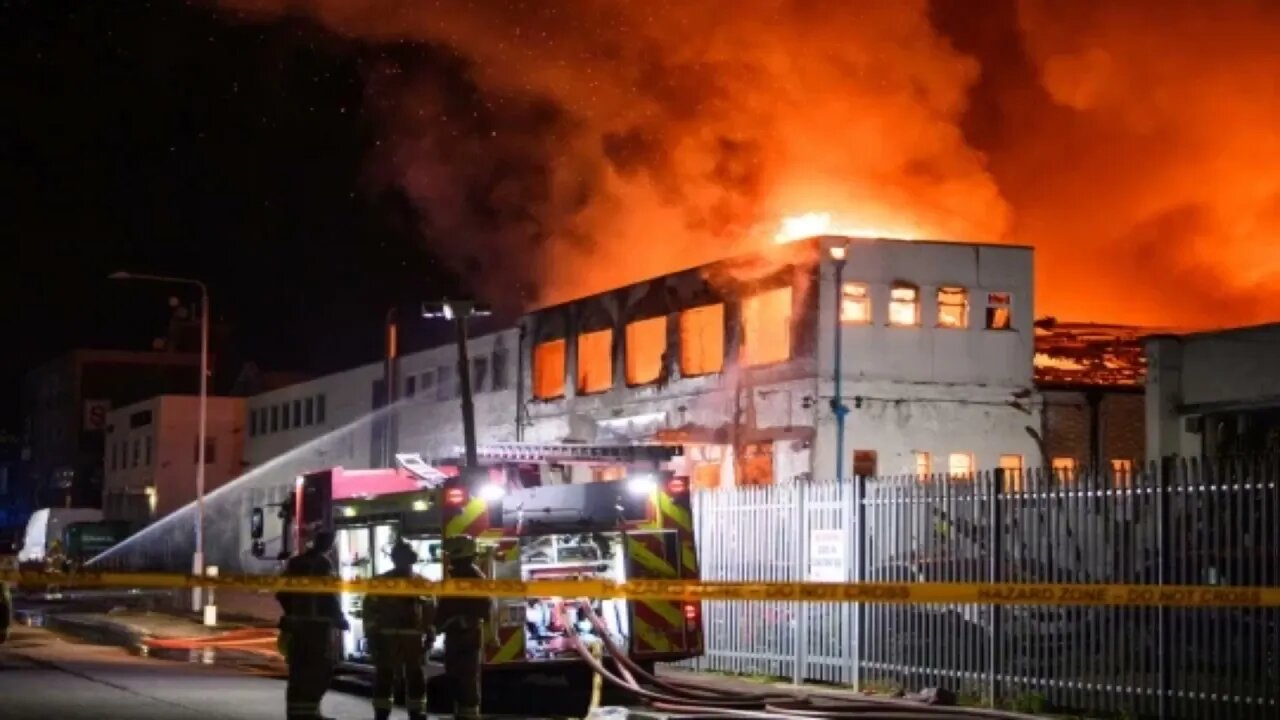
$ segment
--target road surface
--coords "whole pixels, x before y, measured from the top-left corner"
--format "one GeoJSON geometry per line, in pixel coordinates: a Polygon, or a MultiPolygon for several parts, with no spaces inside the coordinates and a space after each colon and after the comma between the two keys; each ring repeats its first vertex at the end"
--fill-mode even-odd
{"type": "MultiPolygon", "coordinates": [[[[284,717],[284,683],[278,679],[231,667],[137,657],[120,648],[80,643],[41,629],[18,626],[7,644],[0,646],[0,717],[8,719],[72,720],[113,719],[162,720],[278,720],[284,717]]],[[[339,720],[366,720],[373,714],[368,699],[330,690],[324,702],[324,714],[339,720]]],[[[402,708],[392,718],[406,718],[402,708]]]]}

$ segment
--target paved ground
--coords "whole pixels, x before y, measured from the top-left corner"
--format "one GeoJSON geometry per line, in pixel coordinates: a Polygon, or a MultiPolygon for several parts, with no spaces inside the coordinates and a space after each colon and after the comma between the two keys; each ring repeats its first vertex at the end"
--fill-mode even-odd
{"type": "MultiPolygon", "coordinates": [[[[124,649],[76,642],[42,629],[18,627],[7,645],[0,646],[0,715],[7,719],[46,718],[85,720],[100,718],[150,720],[275,720],[284,716],[283,682],[238,668],[160,660],[132,655],[124,649]]],[[[324,712],[341,720],[365,720],[372,714],[367,698],[331,691],[325,701],[324,712]]]]}

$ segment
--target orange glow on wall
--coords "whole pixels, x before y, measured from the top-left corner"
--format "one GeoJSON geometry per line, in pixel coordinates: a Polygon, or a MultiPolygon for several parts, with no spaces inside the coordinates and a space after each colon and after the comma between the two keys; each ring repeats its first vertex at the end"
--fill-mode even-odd
{"type": "Polygon", "coordinates": [[[613,384],[612,343],[612,329],[606,329],[580,334],[578,338],[577,361],[577,389],[580,394],[588,394],[602,392],[611,388],[613,384]]]}
{"type": "Polygon", "coordinates": [[[540,343],[534,349],[532,365],[533,375],[533,396],[539,399],[550,399],[563,396],[565,388],[565,375],[566,341],[561,339],[540,343]]]}
{"type": "Polygon", "coordinates": [[[625,359],[626,381],[629,385],[643,385],[657,381],[661,375],[663,356],[666,350],[667,330],[667,318],[663,316],[633,322],[626,325],[626,355],[625,359]]]}
{"type": "Polygon", "coordinates": [[[725,352],[725,324],[723,303],[692,308],[682,311],[679,317],[680,361],[682,375],[688,377],[718,373],[722,370],[725,352]]]}
{"type": "Polygon", "coordinates": [[[792,288],[782,287],[757,294],[742,300],[742,315],[743,341],[739,361],[745,366],[765,365],[785,361],[791,357],[792,288]]]}

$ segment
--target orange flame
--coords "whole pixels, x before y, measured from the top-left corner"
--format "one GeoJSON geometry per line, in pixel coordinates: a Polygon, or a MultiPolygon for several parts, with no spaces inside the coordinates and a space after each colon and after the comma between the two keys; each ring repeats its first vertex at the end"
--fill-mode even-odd
{"type": "Polygon", "coordinates": [[[774,236],[774,243],[783,244],[825,235],[872,238],[888,238],[906,240],[919,239],[912,233],[904,232],[901,228],[889,229],[840,223],[834,220],[830,212],[809,212],[783,218],[778,231],[774,236]]]}

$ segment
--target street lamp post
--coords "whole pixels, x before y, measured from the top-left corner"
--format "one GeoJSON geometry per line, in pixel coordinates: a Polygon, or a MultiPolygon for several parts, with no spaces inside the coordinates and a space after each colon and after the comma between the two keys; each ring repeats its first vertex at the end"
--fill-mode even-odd
{"type": "MultiPolygon", "coordinates": [[[[206,285],[199,280],[184,278],[133,273],[121,271],[108,276],[114,280],[135,280],[197,287],[200,292],[201,318],[200,381],[199,387],[196,486],[197,519],[195,525],[195,547],[193,555],[193,576],[204,576],[204,499],[207,434],[207,418],[209,342],[209,293],[206,285]]],[[[195,587],[192,596],[193,611],[200,611],[202,607],[202,588],[195,587]]]]}
{"type": "Polygon", "coordinates": [[[455,323],[457,335],[458,368],[463,422],[465,461],[467,466],[473,468],[478,465],[478,456],[471,382],[467,321],[472,317],[488,316],[490,312],[487,307],[471,301],[445,300],[440,302],[424,303],[422,310],[423,317],[432,318],[442,317],[455,323]]]}
{"type": "Polygon", "coordinates": [[[842,389],[842,374],[843,324],[841,315],[843,295],[843,272],[847,256],[847,246],[843,244],[832,246],[829,251],[834,265],[834,289],[833,380],[834,384],[831,408],[836,418],[835,469],[835,479],[837,484],[843,481],[845,434],[845,425],[848,408],[843,404],[842,389]]]}

